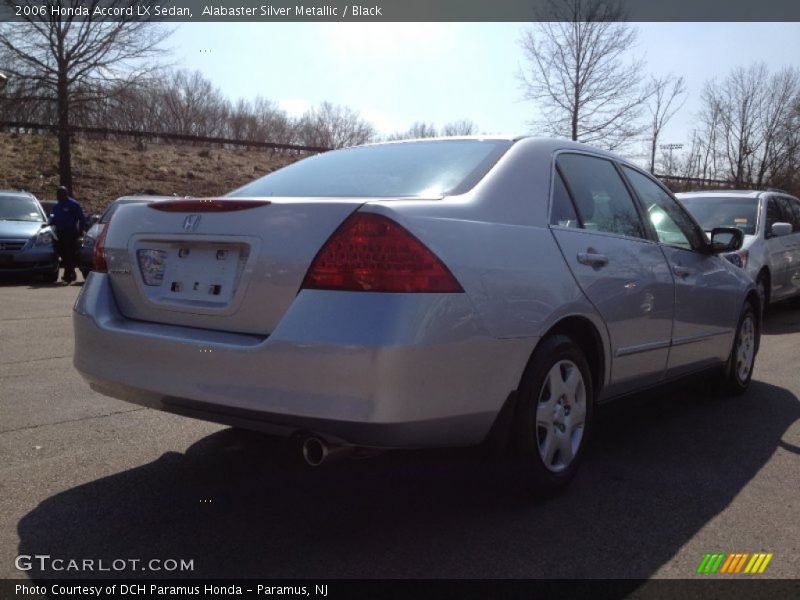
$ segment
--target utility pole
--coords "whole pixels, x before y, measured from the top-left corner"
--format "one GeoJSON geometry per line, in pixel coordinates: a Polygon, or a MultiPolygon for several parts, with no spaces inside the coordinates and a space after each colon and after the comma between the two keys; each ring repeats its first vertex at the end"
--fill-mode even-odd
{"type": "Polygon", "coordinates": [[[669,150],[669,159],[667,171],[667,175],[672,175],[673,165],[673,150],[679,150],[685,145],[681,143],[672,143],[668,144],[662,144],[659,146],[661,150],[669,150]]]}

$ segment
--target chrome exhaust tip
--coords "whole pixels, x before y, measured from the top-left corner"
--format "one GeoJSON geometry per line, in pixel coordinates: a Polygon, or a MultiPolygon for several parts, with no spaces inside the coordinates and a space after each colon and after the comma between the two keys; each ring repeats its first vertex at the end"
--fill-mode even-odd
{"type": "Polygon", "coordinates": [[[333,461],[345,458],[351,454],[354,449],[350,446],[330,445],[324,440],[316,436],[310,436],[305,438],[302,444],[302,452],[303,458],[306,464],[312,467],[318,467],[333,461]]]}

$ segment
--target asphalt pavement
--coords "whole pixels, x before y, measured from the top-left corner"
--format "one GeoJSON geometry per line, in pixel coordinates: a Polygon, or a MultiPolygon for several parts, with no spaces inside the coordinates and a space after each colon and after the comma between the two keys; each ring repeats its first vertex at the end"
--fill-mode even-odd
{"type": "Polygon", "coordinates": [[[137,407],[93,393],[72,367],[71,308],[81,287],[0,280],[0,578],[76,577],[82,574],[37,567],[23,573],[14,566],[18,555],[49,555],[53,558],[192,560],[192,572],[124,572],[110,575],[293,578],[692,578],[706,552],[768,552],[774,555],[764,574],[747,577],[797,578],[800,571],[800,303],[778,306],[768,315],[752,386],[746,395],[734,398],[711,395],[697,382],[617,403],[600,410],[588,454],[573,484],[559,496],[543,500],[525,494],[486,467],[480,454],[469,450],[393,452],[313,470],[301,466],[294,448],[280,440],[137,407]]]}

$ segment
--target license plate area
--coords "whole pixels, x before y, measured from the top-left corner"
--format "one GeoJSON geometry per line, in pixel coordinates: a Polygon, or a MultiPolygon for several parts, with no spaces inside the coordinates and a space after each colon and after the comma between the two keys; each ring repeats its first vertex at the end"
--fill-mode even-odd
{"type": "Polygon", "coordinates": [[[142,289],[150,301],[179,308],[198,308],[223,309],[228,307],[236,294],[249,253],[249,247],[242,243],[202,241],[168,242],[152,240],[141,240],[134,246],[135,263],[142,289]]]}

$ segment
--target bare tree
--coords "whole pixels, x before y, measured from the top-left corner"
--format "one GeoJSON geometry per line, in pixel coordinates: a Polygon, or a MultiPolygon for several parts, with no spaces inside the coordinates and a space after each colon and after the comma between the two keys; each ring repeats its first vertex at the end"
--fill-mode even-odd
{"type": "Polygon", "coordinates": [[[341,148],[365,143],[373,140],[376,135],[374,126],[359,117],[358,113],[349,108],[332,104],[324,101],[319,107],[310,109],[297,121],[296,128],[300,143],[309,146],[325,148],[341,148]]]}
{"type": "MultiPolygon", "coordinates": [[[[161,44],[170,34],[172,30],[125,16],[114,22],[100,22],[92,14],[102,0],[49,0],[45,3],[34,0],[0,0],[10,8],[17,4],[46,7],[49,13],[44,16],[27,16],[25,22],[3,24],[0,28],[0,68],[14,78],[25,80],[42,96],[52,99],[56,106],[59,149],[59,171],[61,184],[72,188],[71,158],[71,111],[82,104],[106,95],[110,88],[133,84],[147,76],[155,68],[151,61],[163,53],[161,44]],[[77,17],[53,15],[52,9],[74,9],[80,6],[87,8],[90,16],[77,17]]],[[[133,14],[141,0],[103,0],[102,5],[117,8],[133,7],[133,14]]]]}
{"type": "Polygon", "coordinates": [[[533,124],[548,133],[584,142],[595,143],[613,149],[622,146],[644,130],[637,121],[648,92],[642,86],[642,60],[627,61],[627,55],[636,42],[636,31],[622,21],[624,14],[615,0],[550,0],[546,18],[524,31],[520,41],[528,66],[518,72],[525,99],[541,103],[544,119],[533,124]]]}
{"type": "Polygon", "coordinates": [[[442,128],[442,135],[447,136],[462,136],[475,135],[478,129],[476,124],[469,120],[464,119],[462,120],[455,121],[445,124],[442,128]]]}
{"type": "Polygon", "coordinates": [[[684,78],[670,74],[663,77],[651,77],[649,85],[650,89],[649,98],[645,105],[650,116],[650,172],[655,173],[656,151],[659,137],[664,127],[682,107],[686,100],[686,88],[684,78]]]}
{"type": "Polygon", "coordinates": [[[787,68],[771,75],[764,63],[756,63],[747,68],[737,67],[721,82],[711,81],[706,84],[702,98],[706,125],[705,142],[713,157],[715,176],[728,179],[737,187],[761,187],[768,184],[776,173],[787,170],[788,162],[795,154],[798,139],[794,133],[796,125],[792,112],[800,92],[800,72],[794,68],[787,68]]]}

